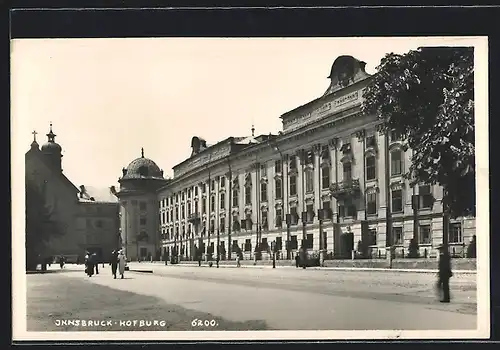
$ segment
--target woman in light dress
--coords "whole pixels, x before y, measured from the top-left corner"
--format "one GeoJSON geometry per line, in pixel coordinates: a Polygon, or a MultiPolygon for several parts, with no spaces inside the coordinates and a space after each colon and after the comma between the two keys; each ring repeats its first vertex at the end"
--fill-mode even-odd
{"type": "Polygon", "coordinates": [[[123,251],[124,250],[120,250],[118,254],[118,264],[119,274],[121,275],[121,279],[125,278],[124,277],[125,268],[126,264],[126,257],[123,251]]]}

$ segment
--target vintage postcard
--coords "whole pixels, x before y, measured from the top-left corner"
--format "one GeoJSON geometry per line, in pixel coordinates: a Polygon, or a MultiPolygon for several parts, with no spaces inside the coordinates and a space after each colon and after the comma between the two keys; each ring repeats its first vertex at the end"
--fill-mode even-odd
{"type": "Polygon", "coordinates": [[[486,338],[490,335],[488,159],[488,37],[353,37],[343,38],[229,38],[16,39],[11,42],[13,259],[13,340],[177,340],[444,339],[486,338]]]}

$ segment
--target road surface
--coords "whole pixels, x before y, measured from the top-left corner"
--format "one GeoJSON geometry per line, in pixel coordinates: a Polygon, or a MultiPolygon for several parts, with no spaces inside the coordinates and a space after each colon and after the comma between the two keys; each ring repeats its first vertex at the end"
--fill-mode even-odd
{"type": "Polygon", "coordinates": [[[476,305],[476,274],[456,274],[451,281],[452,304],[439,303],[434,287],[436,282],[435,274],[404,272],[313,270],[309,269],[282,268],[278,269],[197,267],[187,266],[165,266],[160,264],[130,263],[130,269],[153,270],[153,274],[127,271],[127,279],[115,280],[110,276],[110,267],[100,268],[100,274],[88,279],[81,270],[59,274],[69,279],[77,279],[123,291],[160,298],[168,303],[199,312],[215,315],[234,322],[264,321],[270,329],[289,330],[415,330],[476,329],[477,320],[476,305]]]}

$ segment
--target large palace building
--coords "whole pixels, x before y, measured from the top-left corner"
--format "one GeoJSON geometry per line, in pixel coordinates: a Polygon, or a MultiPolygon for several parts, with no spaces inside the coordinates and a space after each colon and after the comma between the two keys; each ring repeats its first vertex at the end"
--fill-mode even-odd
{"type": "MultiPolygon", "coordinates": [[[[143,157],[133,161],[122,173],[120,192],[122,239],[130,259],[153,257],[169,258],[173,255],[192,260],[200,249],[206,255],[219,253],[221,259],[235,258],[237,253],[248,259],[253,259],[257,250],[260,258],[267,259],[273,245],[280,259],[292,258],[302,245],[311,256],[322,252],[322,258],[348,257],[361,244],[366,255],[373,257],[385,256],[387,247],[395,247],[396,255],[407,254],[410,240],[416,238],[422,256],[434,257],[443,237],[442,187],[423,185],[411,187],[403,175],[409,168],[412,151],[404,148],[396,132],[379,133],[377,117],[360,114],[363,92],[372,77],[365,70],[365,63],[350,56],[340,56],[334,62],[329,76],[330,84],[324,95],[282,115],[283,130],[277,135],[253,135],[245,137],[231,137],[210,146],[200,136],[191,139],[192,155],[175,167],[173,179],[164,179],[163,173],[153,161],[143,157]]],[[[475,233],[475,218],[463,218],[450,221],[449,246],[452,253],[461,254],[475,233]]]]}

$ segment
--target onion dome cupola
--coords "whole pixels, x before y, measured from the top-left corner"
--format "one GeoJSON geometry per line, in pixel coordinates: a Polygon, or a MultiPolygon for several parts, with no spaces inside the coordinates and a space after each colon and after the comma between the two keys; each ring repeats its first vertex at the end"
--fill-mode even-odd
{"type": "Polygon", "coordinates": [[[61,163],[62,153],[61,155],[62,150],[61,146],[57,143],[55,141],[56,134],[53,133],[52,127],[52,123],[50,123],[50,129],[48,134],[46,134],[48,141],[42,145],[41,149],[42,153],[46,156],[50,163],[59,170],[61,170],[61,163]]]}

